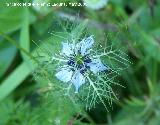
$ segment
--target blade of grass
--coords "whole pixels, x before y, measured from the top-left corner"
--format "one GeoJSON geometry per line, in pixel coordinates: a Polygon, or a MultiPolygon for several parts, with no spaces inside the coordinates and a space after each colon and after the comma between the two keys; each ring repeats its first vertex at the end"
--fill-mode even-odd
{"type": "MultiPolygon", "coordinates": [[[[22,22],[22,26],[20,36],[20,46],[26,50],[28,53],[30,50],[30,45],[29,30],[29,10],[26,6],[23,10],[24,12],[23,13],[23,17],[24,17],[22,22]]],[[[28,61],[28,57],[22,50],[21,53],[23,60],[25,60],[27,62],[28,61]]]]}
{"type": "Polygon", "coordinates": [[[25,62],[24,62],[18,66],[11,74],[11,75],[8,76],[6,80],[3,80],[5,81],[1,84],[0,89],[0,94],[1,92],[0,97],[0,101],[1,101],[13,91],[17,86],[21,84],[24,79],[30,74],[32,70],[27,66],[25,62]]]}
{"type": "Polygon", "coordinates": [[[16,46],[16,48],[20,50],[20,51],[24,51],[22,52],[24,53],[29,57],[31,58],[29,59],[35,60],[33,61],[37,62],[35,58],[33,58],[32,54],[27,51],[23,48],[14,40],[2,32],[0,30],[0,36],[7,40],[9,42],[16,46]]]}

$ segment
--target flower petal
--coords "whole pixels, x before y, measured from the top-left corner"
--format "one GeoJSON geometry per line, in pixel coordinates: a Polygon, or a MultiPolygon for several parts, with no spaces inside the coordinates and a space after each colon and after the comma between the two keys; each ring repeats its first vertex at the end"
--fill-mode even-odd
{"type": "Polygon", "coordinates": [[[82,40],[80,43],[81,49],[80,47],[81,51],[81,54],[84,55],[88,54],[88,48],[89,50],[92,46],[94,42],[93,35],[87,38],[82,40]]]}
{"type": "Polygon", "coordinates": [[[73,71],[69,69],[63,69],[57,73],[56,74],[55,76],[60,80],[64,82],[69,82],[70,81],[72,77],[73,71]]]}
{"type": "Polygon", "coordinates": [[[106,66],[104,66],[100,59],[95,59],[93,60],[92,61],[92,62],[87,64],[87,66],[89,66],[91,71],[95,74],[97,73],[108,69],[106,66]]]}
{"type": "Polygon", "coordinates": [[[73,76],[71,81],[74,85],[76,90],[75,92],[78,92],[80,86],[85,83],[85,78],[78,70],[73,76]]]}
{"type": "Polygon", "coordinates": [[[62,53],[63,53],[67,56],[71,56],[69,55],[73,54],[72,47],[72,45],[68,43],[62,43],[62,53]]]}

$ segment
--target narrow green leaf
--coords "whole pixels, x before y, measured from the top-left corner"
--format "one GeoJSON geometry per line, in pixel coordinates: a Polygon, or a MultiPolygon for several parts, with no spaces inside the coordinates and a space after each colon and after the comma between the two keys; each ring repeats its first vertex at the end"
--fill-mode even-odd
{"type": "Polygon", "coordinates": [[[5,6],[4,8],[1,8],[0,17],[0,30],[6,33],[9,33],[14,31],[20,28],[20,24],[22,15],[22,11],[18,8],[7,8],[7,10],[5,6]]]}
{"type": "Polygon", "coordinates": [[[160,62],[160,54],[159,56],[160,50],[160,46],[156,40],[150,35],[146,34],[144,31],[140,30],[139,31],[140,35],[141,33],[141,44],[144,48],[144,50],[148,56],[152,57],[159,62],[160,62]],[[145,41],[145,45],[144,43],[145,41]]]}
{"type": "Polygon", "coordinates": [[[27,63],[23,63],[15,69],[12,73],[0,86],[0,94],[1,92],[0,97],[0,101],[2,100],[7,96],[19,85],[20,85],[20,82],[21,84],[23,80],[30,74],[32,70],[25,64],[27,63]]]}
{"type": "Polygon", "coordinates": [[[0,44],[0,51],[1,49],[0,54],[0,78],[1,78],[8,68],[13,60],[16,54],[16,49],[17,51],[16,47],[10,44],[4,40],[5,41],[1,41],[0,44]]]}
{"type": "MultiPolygon", "coordinates": [[[[2,0],[0,6],[0,31],[6,33],[11,33],[21,28],[21,23],[23,19],[24,18],[26,17],[24,15],[21,7],[7,7],[6,5],[7,1],[9,3],[13,3],[13,0],[2,0]]],[[[28,18],[29,18],[29,22],[31,23],[35,22],[36,18],[33,14],[34,13],[29,13],[28,18]]],[[[14,0],[14,2],[19,2],[19,0],[14,0]]]]}
{"type": "MultiPolygon", "coordinates": [[[[30,45],[29,30],[29,11],[27,7],[26,6],[23,10],[23,17],[24,17],[22,22],[22,26],[20,36],[20,46],[26,50],[28,53],[30,50],[30,45]]],[[[21,51],[22,56],[23,60],[27,61],[28,59],[27,55],[23,52],[21,51]]]]}

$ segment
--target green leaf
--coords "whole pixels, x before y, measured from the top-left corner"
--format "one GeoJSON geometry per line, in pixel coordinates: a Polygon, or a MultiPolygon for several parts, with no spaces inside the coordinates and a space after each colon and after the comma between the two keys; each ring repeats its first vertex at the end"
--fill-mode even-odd
{"type": "Polygon", "coordinates": [[[39,35],[43,35],[44,33],[48,33],[47,30],[52,26],[53,20],[53,16],[52,18],[53,13],[47,15],[43,17],[41,17],[43,18],[39,20],[35,23],[33,25],[34,28],[39,35]]]}
{"type": "MultiPolygon", "coordinates": [[[[21,31],[20,36],[20,46],[26,50],[28,53],[30,50],[30,45],[29,30],[29,11],[27,7],[23,9],[23,14],[24,18],[23,18],[21,31]]],[[[21,50],[21,52],[23,59],[23,60],[27,61],[28,59],[28,58],[21,50]]]]}
{"type": "MultiPolygon", "coordinates": [[[[148,125],[159,125],[160,123],[160,118],[159,120],[160,116],[159,114],[158,116],[151,118],[148,125]]],[[[158,113],[160,112],[158,111],[157,111],[158,113]]]]}
{"type": "MultiPolygon", "coordinates": [[[[24,14],[23,13],[22,8],[18,7],[8,7],[6,10],[6,4],[4,4],[0,9],[1,10],[0,15],[0,31],[6,33],[10,33],[19,29],[20,27],[21,29],[21,23],[23,18],[25,18],[24,14]]],[[[36,19],[35,17],[31,12],[28,16],[30,24],[31,23],[33,23],[36,19]]],[[[3,2],[6,3],[6,2],[7,1],[3,2]]]]}
{"type": "Polygon", "coordinates": [[[1,78],[6,71],[10,65],[14,58],[16,54],[16,48],[15,47],[4,40],[5,41],[1,41],[0,44],[0,51],[1,49],[0,54],[0,61],[1,59],[0,64],[0,76],[1,78]]]}
{"type": "Polygon", "coordinates": [[[154,12],[152,15],[151,10],[147,4],[144,4],[140,6],[132,15],[128,21],[129,25],[138,24],[141,29],[146,30],[144,31],[149,32],[153,30],[158,28],[159,27],[160,17],[159,8],[160,10],[160,4],[158,4],[154,5],[154,12]]]}
{"type": "Polygon", "coordinates": [[[132,118],[128,118],[121,120],[118,122],[112,125],[140,125],[142,124],[138,123],[139,122],[132,118]]]}
{"type": "Polygon", "coordinates": [[[149,56],[153,58],[159,62],[160,62],[160,54],[157,53],[160,53],[160,46],[156,40],[150,35],[147,34],[143,31],[139,31],[139,32],[141,36],[141,44],[144,49],[144,50],[146,54],[146,56],[149,56]]]}
{"type": "Polygon", "coordinates": [[[0,102],[0,108],[1,106],[0,111],[0,117],[1,121],[0,119],[0,125],[6,125],[7,124],[7,120],[8,122],[10,118],[10,115],[13,111],[13,100],[10,99],[12,98],[8,98],[4,100],[2,101],[4,102],[0,102]]]}
{"type": "Polygon", "coordinates": [[[12,92],[17,86],[21,84],[26,77],[30,74],[32,70],[25,64],[27,63],[23,63],[21,64],[10,74],[6,80],[4,80],[4,81],[0,86],[0,94],[1,92],[0,97],[0,101],[2,100],[12,92]]]}
{"type": "Polygon", "coordinates": [[[21,22],[22,15],[22,11],[20,9],[16,8],[11,8],[5,9],[7,8],[0,8],[2,9],[0,15],[0,30],[6,33],[9,33],[16,30],[20,28],[21,24],[20,22],[21,22]]]}

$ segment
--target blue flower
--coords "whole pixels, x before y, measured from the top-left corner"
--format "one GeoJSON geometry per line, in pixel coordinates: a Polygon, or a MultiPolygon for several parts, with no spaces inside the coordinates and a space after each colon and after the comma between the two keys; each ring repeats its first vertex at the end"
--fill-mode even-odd
{"type": "Polygon", "coordinates": [[[78,43],[67,43],[69,42],[62,43],[62,53],[65,58],[67,58],[63,61],[65,62],[64,64],[56,74],[55,76],[60,80],[67,83],[69,82],[73,84],[75,87],[75,92],[78,92],[79,88],[85,83],[87,82],[86,75],[91,73],[96,74],[100,72],[104,71],[108,69],[101,61],[99,57],[94,58],[91,54],[92,47],[94,43],[94,41],[93,34],[91,37],[85,38],[81,41],[78,43]]]}

